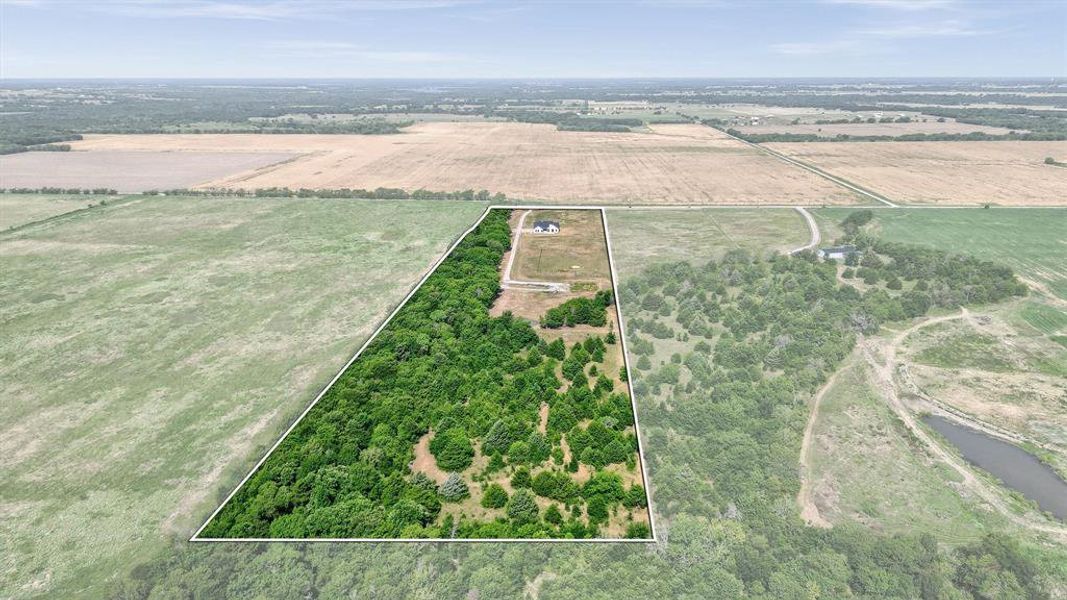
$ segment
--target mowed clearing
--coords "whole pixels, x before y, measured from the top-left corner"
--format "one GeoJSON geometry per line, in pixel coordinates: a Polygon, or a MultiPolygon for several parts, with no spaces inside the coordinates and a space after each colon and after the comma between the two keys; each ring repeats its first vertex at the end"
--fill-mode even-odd
{"type": "Polygon", "coordinates": [[[484,189],[527,200],[632,204],[851,204],[859,202],[855,194],[802,169],[780,161],[711,128],[692,124],[653,125],[647,133],[564,132],[548,124],[454,122],[419,123],[396,135],[258,135],[254,134],[148,135],[91,135],[71,146],[85,151],[172,151],[171,157],[186,152],[274,152],[303,154],[297,159],[266,168],[201,180],[200,187],[243,188],[285,187],[296,188],[389,188],[445,190],[484,189]]]}
{"type": "Polygon", "coordinates": [[[212,151],[172,152],[161,149],[157,151],[134,151],[121,149],[86,152],[29,152],[0,156],[0,188],[33,188],[50,187],[87,189],[108,188],[124,193],[187,188],[212,179],[256,169],[292,158],[296,154],[286,151],[258,151],[254,145],[241,152],[218,152],[212,151]]]}
{"type": "Polygon", "coordinates": [[[1034,142],[998,141],[994,142],[935,142],[773,143],[766,146],[790,157],[800,160],[899,202],[923,204],[970,205],[988,203],[1003,205],[1067,205],[1067,168],[1043,164],[1046,156],[1062,161],[1067,160],[1067,141],[1034,142]]]}

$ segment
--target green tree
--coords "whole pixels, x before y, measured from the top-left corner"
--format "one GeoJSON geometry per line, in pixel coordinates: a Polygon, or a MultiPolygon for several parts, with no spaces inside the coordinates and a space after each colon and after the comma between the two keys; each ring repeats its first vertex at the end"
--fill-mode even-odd
{"type": "Polygon", "coordinates": [[[491,483],[485,488],[481,501],[481,505],[486,508],[501,508],[506,505],[508,499],[508,495],[505,489],[500,485],[496,483],[491,483]]]}
{"type": "Polygon", "coordinates": [[[539,510],[533,495],[531,492],[525,489],[519,489],[510,499],[507,504],[506,513],[508,517],[517,525],[522,525],[537,522],[539,517],[539,510]]]}

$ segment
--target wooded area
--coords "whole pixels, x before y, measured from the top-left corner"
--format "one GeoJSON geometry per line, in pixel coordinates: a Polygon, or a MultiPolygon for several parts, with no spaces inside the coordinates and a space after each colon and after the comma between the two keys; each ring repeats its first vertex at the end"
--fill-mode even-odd
{"type": "Polygon", "coordinates": [[[612,464],[636,473],[638,448],[629,396],[601,371],[606,341],[591,335],[567,349],[560,339],[548,345],[528,323],[507,313],[492,318],[487,311],[500,292],[499,265],[510,244],[509,210],[493,210],[458,246],[205,529],[202,537],[463,538],[599,537],[600,527],[613,518],[623,520],[627,537],[649,537],[642,485],[626,485],[617,472],[599,471],[612,464]],[[495,519],[485,520],[442,515],[443,503],[465,501],[474,486],[486,488],[481,507],[500,510],[495,519]],[[429,433],[435,467],[450,474],[440,487],[429,475],[412,467],[416,442],[429,433]],[[549,407],[546,431],[537,431],[541,404],[549,407]],[[574,478],[581,465],[596,469],[585,482],[574,478]],[[556,500],[542,510],[534,496],[556,500]],[[493,487],[505,480],[514,493],[493,487]],[[569,461],[563,449],[564,438],[569,445],[569,461]],[[566,384],[555,376],[559,366],[566,384]]]}

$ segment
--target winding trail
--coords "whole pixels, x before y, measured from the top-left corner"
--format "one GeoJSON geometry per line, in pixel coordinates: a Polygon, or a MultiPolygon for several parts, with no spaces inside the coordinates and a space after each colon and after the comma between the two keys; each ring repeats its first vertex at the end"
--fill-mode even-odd
{"type": "Polygon", "coordinates": [[[796,206],[795,209],[806,221],[811,235],[810,242],[803,246],[793,249],[788,254],[792,255],[806,250],[813,249],[819,245],[821,241],[821,235],[817,224],[813,217],[804,207],[796,206]]]}
{"type": "Polygon", "coordinates": [[[835,384],[838,374],[845,369],[839,368],[829,377],[825,383],[814,396],[810,413],[803,435],[800,456],[800,489],[796,499],[803,520],[810,526],[825,528],[832,527],[831,523],[822,517],[813,497],[813,470],[811,464],[811,451],[814,440],[814,428],[818,419],[820,404],[826,392],[835,384]]]}
{"type": "Polygon", "coordinates": [[[971,315],[966,308],[961,308],[961,313],[931,318],[900,331],[888,341],[860,338],[860,348],[872,371],[877,385],[890,408],[906,427],[915,439],[920,442],[931,456],[942,461],[959,474],[962,479],[961,484],[987,503],[1003,516],[1018,526],[1054,535],[1062,541],[1067,539],[1067,526],[1052,525],[1029,516],[1021,516],[1015,513],[1004,500],[1001,493],[978,477],[963,460],[943,447],[926,432],[898,395],[894,376],[897,370],[896,354],[901,343],[911,334],[921,329],[943,322],[960,319],[970,319],[971,315]],[[879,359],[879,350],[883,356],[879,359]]]}

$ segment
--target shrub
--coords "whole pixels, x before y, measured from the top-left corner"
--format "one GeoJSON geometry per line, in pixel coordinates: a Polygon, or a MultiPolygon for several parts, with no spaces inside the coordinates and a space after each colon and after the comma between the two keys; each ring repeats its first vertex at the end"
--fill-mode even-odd
{"type": "Polygon", "coordinates": [[[430,442],[430,451],[434,456],[439,467],[446,471],[462,471],[471,464],[474,454],[473,447],[465,431],[455,426],[438,434],[430,442]]]}
{"type": "Polygon", "coordinates": [[[446,480],[441,486],[440,492],[442,496],[446,501],[455,502],[463,499],[469,497],[469,489],[467,484],[458,473],[453,472],[449,474],[446,480]]]}
{"type": "Polygon", "coordinates": [[[525,489],[519,489],[511,498],[507,503],[506,514],[516,525],[520,525],[537,522],[539,517],[539,511],[532,493],[525,489]]]}
{"type": "Polygon", "coordinates": [[[529,488],[531,484],[531,478],[529,470],[525,468],[520,468],[515,472],[510,481],[512,487],[516,489],[525,488],[529,488]]]}
{"type": "Polygon", "coordinates": [[[496,483],[493,483],[485,488],[481,501],[481,505],[486,508],[502,508],[508,503],[508,495],[502,486],[496,483]]]}

